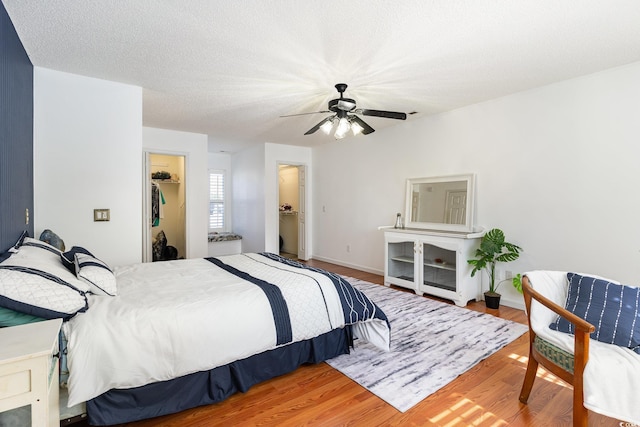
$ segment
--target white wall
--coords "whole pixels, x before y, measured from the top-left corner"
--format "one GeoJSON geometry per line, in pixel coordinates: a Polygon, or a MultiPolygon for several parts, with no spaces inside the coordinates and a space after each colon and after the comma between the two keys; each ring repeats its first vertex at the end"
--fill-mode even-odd
{"type": "MultiPolygon", "coordinates": [[[[268,251],[278,254],[279,248],[279,233],[278,166],[282,163],[287,164],[306,165],[309,175],[311,171],[311,149],[307,147],[299,147],[280,144],[266,143],[262,145],[252,147],[232,154],[233,199],[234,198],[233,216],[234,232],[243,235],[243,252],[250,252],[268,251]]],[[[314,190],[311,181],[307,179],[307,194],[314,190]]],[[[307,225],[312,224],[313,216],[307,213],[307,225]]],[[[311,237],[308,238],[307,247],[311,247],[311,237]]],[[[310,208],[311,203],[308,198],[307,203],[310,208]]]]}
{"type": "MultiPolygon", "coordinates": [[[[186,196],[187,200],[186,209],[187,252],[186,257],[191,258],[199,258],[208,256],[208,242],[207,238],[209,205],[208,170],[207,135],[201,134],[145,127],[143,127],[143,148],[146,152],[180,155],[184,155],[186,170],[185,174],[186,196]]],[[[142,181],[143,177],[141,172],[137,179],[142,181]]]]}
{"type": "Polygon", "coordinates": [[[263,251],[265,246],[265,179],[264,156],[265,149],[264,145],[259,145],[232,154],[232,173],[233,221],[234,231],[242,236],[242,251],[247,252],[256,252],[263,251]]]}
{"type": "Polygon", "coordinates": [[[34,67],[34,221],[36,238],[46,227],[58,233],[69,249],[73,245],[83,246],[112,266],[141,262],[142,184],[140,178],[142,151],[142,89],[138,87],[34,67]],[[94,208],[109,208],[111,218],[110,222],[93,222],[94,208]]]}
{"type": "MultiPolygon", "coordinates": [[[[637,163],[640,158],[640,119],[640,62],[630,65],[520,93],[435,116],[411,120],[397,127],[384,129],[367,136],[326,144],[314,149],[314,257],[381,273],[384,269],[383,233],[375,229],[381,225],[392,225],[396,212],[404,212],[405,179],[409,178],[466,173],[477,174],[477,224],[487,229],[497,227],[503,229],[508,240],[523,247],[524,252],[519,260],[499,267],[517,272],[539,269],[570,270],[597,274],[635,284],[640,280],[640,220],[640,200],[637,196],[640,173],[637,163]]],[[[499,288],[505,304],[521,306],[521,297],[506,283],[499,288]]]]}
{"type": "MultiPolygon", "coordinates": [[[[302,147],[279,144],[266,143],[265,148],[265,251],[279,253],[279,200],[278,196],[279,178],[279,164],[303,165],[307,166],[307,174],[311,177],[312,169],[312,150],[308,147],[302,147]]],[[[307,227],[311,227],[313,223],[312,206],[311,199],[307,196],[307,210],[306,221],[307,227]]],[[[313,185],[312,180],[307,179],[306,184],[306,194],[313,194],[313,185]]],[[[312,247],[312,238],[311,233],[307,233],[307,237],[306,248],[312,247]]],[[[306,255],[310,255],[308,249],[306,255]]]]}

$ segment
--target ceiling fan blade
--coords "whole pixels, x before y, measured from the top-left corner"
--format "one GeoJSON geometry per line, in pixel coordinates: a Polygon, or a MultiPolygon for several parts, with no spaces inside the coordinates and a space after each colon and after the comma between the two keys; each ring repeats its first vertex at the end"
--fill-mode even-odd
{"type": "Polygon", "coordinates": [[[366,109],[359,109],[354,112],[360,114],[367,116],[371,116],[395,119],[406,120],[407,115],[405,114],[407,113],[376,110],[366,109]]]}
{"type": "Polygon", "coordinates": [[[304,135],[309,135],[314,133],[324,124],[332,120],[334,116],[330,116],[324,119],[306,132],[305,133],[304,135]]]}
{"type": "Polygon", "coordinates": [[[357,116],[353,115],[352,117],[351,115],[351,120],[359,124],[363,129],[361,133],[365,135],[375,132],[375,130],[365,122],[357,116]]]}
{"type": "Polygon", "coordinates": [[[313,112],[301,113],[288,115],[284,115],[278,116],[282,118],[286,117],[290,117],[306,115],[322,113],[330,113],[331,111],[326,110],[324,111],[319,111],[313,112]]]}

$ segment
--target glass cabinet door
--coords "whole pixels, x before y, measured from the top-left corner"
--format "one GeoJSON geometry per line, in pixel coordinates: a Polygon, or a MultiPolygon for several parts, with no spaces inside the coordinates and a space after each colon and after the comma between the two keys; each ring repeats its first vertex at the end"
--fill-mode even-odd
{"type": "Polygon", "coordinates": [[[415,260],[414,249],[414,241],[404,241],[402,242],[388,242],[388,270],[387,275],[391,277],[412,282],[414,281],[414,264],[415,260]]]}
{"type": "Polygon", "coordinates": [[[423,285],[432,286],[452,291],[456,291],[456,251],[444,249],[430,244],[422,243],[423,279],[423,285]]]}
{"type": "Polygon", "coordinates": [[[450,300],[459,306],[465,306],[471,300],[477,300],[480,296],[480,275],[470,276],[471,269],[466,260],[472,258],[479,245],[482,233],[466,234],[441,233],[422,230],[401,230],[390,229],[385,232],[384,286],[400,286],[412,290],[418,295],[429,295],[450,300]]]}

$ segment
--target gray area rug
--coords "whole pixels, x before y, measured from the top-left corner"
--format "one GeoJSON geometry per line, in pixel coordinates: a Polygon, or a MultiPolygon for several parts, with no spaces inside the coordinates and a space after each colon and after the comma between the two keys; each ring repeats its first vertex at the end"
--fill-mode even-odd
{"type": "Polygon", "coordinates": [[[384,352],[367,343],[357,340],[350,354],[330,359],[327,363],[355,381],[400,411],[406,411],[527,331],[527,326],[490,315],[462,308],[379,285],[348,277],[348,281],[374,301],[386,313],[391,325],[391,352],[384,352]]]}

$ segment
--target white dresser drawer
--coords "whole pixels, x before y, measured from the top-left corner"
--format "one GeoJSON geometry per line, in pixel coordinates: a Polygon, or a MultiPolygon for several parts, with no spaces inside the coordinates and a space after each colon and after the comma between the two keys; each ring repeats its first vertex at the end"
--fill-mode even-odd
{"type": "Polygon", "coordinates": [[[6,399],[21,394],[27,393],[31,391],[31,374],[30,370],[21,370],[23,371],[8,373],[0,376],[0,400],[6,399]]]}

